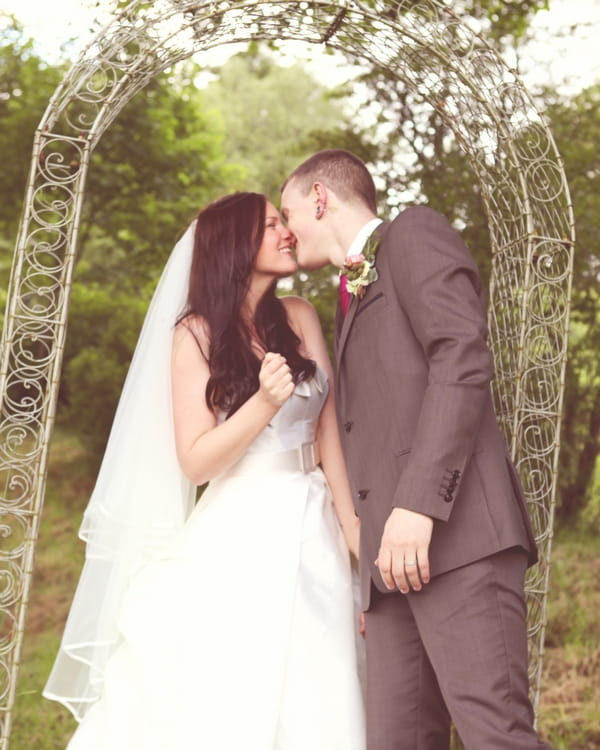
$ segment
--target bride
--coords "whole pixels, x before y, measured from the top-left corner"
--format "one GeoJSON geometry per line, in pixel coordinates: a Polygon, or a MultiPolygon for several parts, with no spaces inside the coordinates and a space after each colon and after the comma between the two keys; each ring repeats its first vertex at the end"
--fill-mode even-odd
{"type": "Polygon", "coordinates": [[[86,559],[58,655],[43,695],[66,704],[80,723],[67,748],[71,750],[365,750],[365,738],[350,553],[357,554],[359,532],[338,437],[330,366],[316,312],[305,299],[275,296],[276,281],[295,272],[294,239],[272,204],[259,193],[234,193],[203,208],[175,248],[153,297],[125,384],[97,482],[80,530],[86,545],[86,559]],[[209,484],[196,503],[197,486],[209,484]]]}

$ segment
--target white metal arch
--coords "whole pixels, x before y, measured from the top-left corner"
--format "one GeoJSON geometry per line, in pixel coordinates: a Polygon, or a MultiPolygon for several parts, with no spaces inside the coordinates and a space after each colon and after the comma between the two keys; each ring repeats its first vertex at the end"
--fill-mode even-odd
{"type": "Polygon", "coordinates": [[[549,130],[519,79],[478,33],[471,19],[460,19],[440,0],[314,0],[267,2],[260,0],[159,0],[153,3],[131,0],[83,51],[54,94],[36,132],[22,219],[14,256],[0,360],[0,750],[7,750],[33,560],[44,496],[48,447],[54,419],[78,229],[90,154],[109,125],[131,98],[161,71],[199,51],[226,43],[256,39],[291,39],[329,46],[385,68],[438,111],[452,130],[478,178],[487,209],[492,258],[489,323],[497,373],[493,388],[497,413],[525,487],[542,559],[527,578],[532,694],[538,708],[567,338],[574,237],[572,209],[562,164],[549,130]]]}

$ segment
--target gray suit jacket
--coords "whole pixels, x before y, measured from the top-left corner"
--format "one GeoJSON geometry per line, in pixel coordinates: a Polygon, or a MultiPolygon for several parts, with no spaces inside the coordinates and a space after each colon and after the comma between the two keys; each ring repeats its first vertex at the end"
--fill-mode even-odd
{"type": "Polygon", "coordinates": [[[494,363],[488,347],[485,302],[480,275],[463,240],[444,217],[427,207],[415,206],[405,210],[390,223],[378,226],[381,242],[375,263],[380,278],[369,286],[362,300],[353,299],[345,319],[338,313],[335,347],[338,414],[341,435],[357,512],[361,520],[361,587],[363,608],[368,608],[372,580],[380,591],[387,591],[374,563],[386,519],[395,505],[417,511],[435,518],[429,557],[433,576],[517,545],[527,550],[531,564],[536,560],[535,545],[520,483],[495,418],[490,389],[494,363]]]}

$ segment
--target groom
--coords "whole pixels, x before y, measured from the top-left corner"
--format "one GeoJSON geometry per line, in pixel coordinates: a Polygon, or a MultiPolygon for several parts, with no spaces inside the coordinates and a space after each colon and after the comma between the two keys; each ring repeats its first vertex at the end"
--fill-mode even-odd
{"type": "Polygon", "coordinates": [[[329,150],[317,153],[295,169],[282,187],[281,212],[297,239],[297,257],[302,268],[315,269],[331,263],[343,269],[351,299],[346,314],[338,308],[336,343],[338,413],[344,450],[361,527],[360,565],[362,605],[365,612],[367,659],[367,729],[369,750],[443,750],[448,747],[451,717],[467,750],[529,750],[549,747],[536,736],[528,693],[526,616],[523,573],[536,559],[536,550],[520,485],[495,419],[489,386],[494,371],[488,346],[484,294],[479,273],[460,236],[443,216],[424,206],[409,207],[388,224],[376,218],[375,186],[366,166],[349,151],[329,150]]]}

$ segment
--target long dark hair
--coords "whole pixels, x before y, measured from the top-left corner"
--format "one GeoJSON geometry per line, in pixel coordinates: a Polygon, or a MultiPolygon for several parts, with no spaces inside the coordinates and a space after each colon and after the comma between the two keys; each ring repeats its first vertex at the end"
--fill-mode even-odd
{"type": "MultiPolygon", "coordinates": [[[[267,198],[263,195],[250,192],[237,192],[219,199],[202,209],[196,217],[195,237],[186,310],[179,320],[199,316],[207,326],[210,344],[208,352],[202,352],[209,362],[210,376],[206,389],[206,401],[209,408],[223,410],[229,417],[259,388],[260,360],[251,347],[252,333],[242,315],[242,307],[249,289],[252,269],[264,235],[267,198]]],[[[255,332],[265,350],[277,352],[285,357],[296,382],[314,377],[316,364],[299,353],[300,339],[290,327],[284,305],[275,293],[275,280],[257,304],[253,323],[255,332]]]]}

